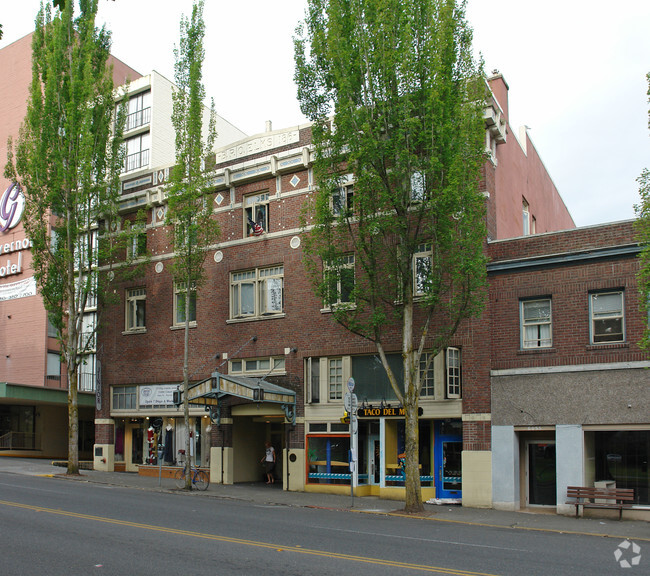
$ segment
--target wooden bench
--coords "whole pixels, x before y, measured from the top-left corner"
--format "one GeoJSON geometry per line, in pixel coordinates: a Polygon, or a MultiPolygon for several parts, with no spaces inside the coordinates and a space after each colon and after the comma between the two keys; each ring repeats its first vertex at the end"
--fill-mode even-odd
{"type": "Polygon", "coordinates": [[[615,509],[619,509],[619,520],[622,520],[622,510],[631,508],[634,500],[634,489],[605,488],[587,487],[567,486],[567,498],[572,498],[576,500],[566,503],[576,505],[576,519],[579,515],[579,506],[583,506],[583,508],[594,508],[615,509]]]}

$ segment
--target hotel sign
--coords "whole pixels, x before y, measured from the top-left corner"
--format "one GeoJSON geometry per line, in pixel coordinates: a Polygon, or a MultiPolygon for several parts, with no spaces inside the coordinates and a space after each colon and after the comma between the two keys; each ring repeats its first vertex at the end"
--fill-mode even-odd
{"type": "Polygon", "coordinates": [[[0,198],[0,232],[5,232],[10,229],[15,227],[20,221],[24,212],[25,200],[20,187],[17,183],[11,183],[0,198]]]}

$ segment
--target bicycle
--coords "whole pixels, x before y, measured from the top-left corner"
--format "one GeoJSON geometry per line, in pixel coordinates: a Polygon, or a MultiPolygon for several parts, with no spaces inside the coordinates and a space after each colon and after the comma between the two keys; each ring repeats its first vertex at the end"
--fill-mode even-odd
{"type": "MultiPolygon", "coordinates": [[[[201,491],[205,491],[209,485],[209,477],[206,472],[197,468],[191,468],[191,474],[192,486],[201,491]]],[[[180,489],[186,488],[186,481],[185,468],[180,468],[175,475],[175,480],[176,486],[180,489]]]]}

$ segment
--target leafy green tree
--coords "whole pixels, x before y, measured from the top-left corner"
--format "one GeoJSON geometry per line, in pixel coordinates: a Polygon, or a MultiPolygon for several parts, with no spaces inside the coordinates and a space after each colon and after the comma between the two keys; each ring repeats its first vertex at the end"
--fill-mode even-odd
{"type": "Polygon", "coordinates": [[[99,220],[110,221],[116,217],[120,186],[119,181],[123,157],[120,148],[124,118],[121,114],[116,122],[112,70],[107,64],[110,47],[110,32],[95,27],[98,0],[81,0],[79,17],[74,18],[72,1],[52,18],[50,6],[42,7],[37,16],[32,46],[33,72],[27,111],[16,146],[15,161],[11,149],[4,175],[20,183],[25,196],[24,227],[32,242],[32,265],[39,290],[50,320],[57,329],[62,359],[66,366],[68,382],[68,474],[78,474],[78,370],[86,355],[94,349],[97,318],[86,313],[105,293],[109,275],[98,275],[98,262],[111,262],[118,245],[115,238],[100,239],[99,220]]]}
{"type": "Polygon", "coordinates": [[[420,394],[421,359],[428,361],[447,347],[462,321],[481,312],[485,297],[485,200],[478,188],[485,156],[483,110],[487,90],[481,65],[473,60],[471,46],[472,32],[465,19],[465,3],[450,0],[310,0],[305,21],[298,29],[295,47],[297,92],[303,113],[313,121],[314,169],[318,190],[305,222],[309,229],[306,244],[306,264],[318,293],[341,325],[375,344],[395,395],[405,409],[406,511],[422,510],[419,468],[418,410],[420,394]],[[404,381],[400,381],[387,362],[387,346],[401,345],[404,381]],[[348,172],[353,175],[353,188],[345,187],[348,172]]]}
{"type": "MultiPolygon", "coordinates": [[[[640,295],[641,309],[644,314],[646,319],[650,318],[650,171],[646,168],[642,172],[638,179],[641,202],[635,206],[635,210],[637,217],[635,224],[638,239],[642,247],[640,255],[640,269],[637,276],[640,295]]],[[[646,349],[650,348],[650,322],[647,322],[641,344],[646,349]]],[[[647,79],[649,88],[647,93],[650,101],[650,73],[647,73],[647,79]]],[[[650,111],[648,127],[650,127],[650,111]]]]}
{"type": "MultiPolygon", "coordinates": [[[[183,371],[183,407],[185,426],[185,454],[190,455],[190,428],[188,394],[189,378],[189,329],[195,309],[197,292],[204,280],[204,264],[207,252],[206,247],[215,242],[219,233],[218,225],[212,214],[212,205],[207,195],[210,187],[209,174],[205,167],[206,158],[213,148],[216,135],[216,116],[213,102],[206,121],[206,111],[204,106],[205,90],[202,81],[202,64],[205,57],[203,43],[205,28],[203,18],[204,0],[200,0],[193,5],[191,20],[183,17],[180,24],[180,46],[175,49],[175,80],[177,88],[173,96],[173,108],[172,119],[176,136],[176,163],[172,171],[168,191],[167,223],[173,228],[176,256],[173,266],[174,281],[182,287],[185,325],[183,371]],[[206,138],[202,137],[207,123],[206,138]]],[[[186,461],[186,489],[192,489],[190,457],[186,461]]]]}

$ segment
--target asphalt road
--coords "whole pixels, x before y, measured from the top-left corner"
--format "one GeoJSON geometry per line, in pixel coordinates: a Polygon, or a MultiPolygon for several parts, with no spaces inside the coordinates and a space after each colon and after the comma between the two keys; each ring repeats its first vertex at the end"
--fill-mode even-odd
{"type": "Polygon", "coordinates": [[[640,564],[625,570],[619,562],[635,555],[631,549],[622,550],[618,563],[615,556],[619,541],[611,538],[452,523],[346,511],[257,504],[239,500],[203,497],[195,493],[159,492],[0,472],[0,575],[140,575],[205,574],[221,576],[238,575],[335,575],[374,576],[387,574],[500,575],[586,575],[647,574],[650,549],[641,551],[640,564]]]}

